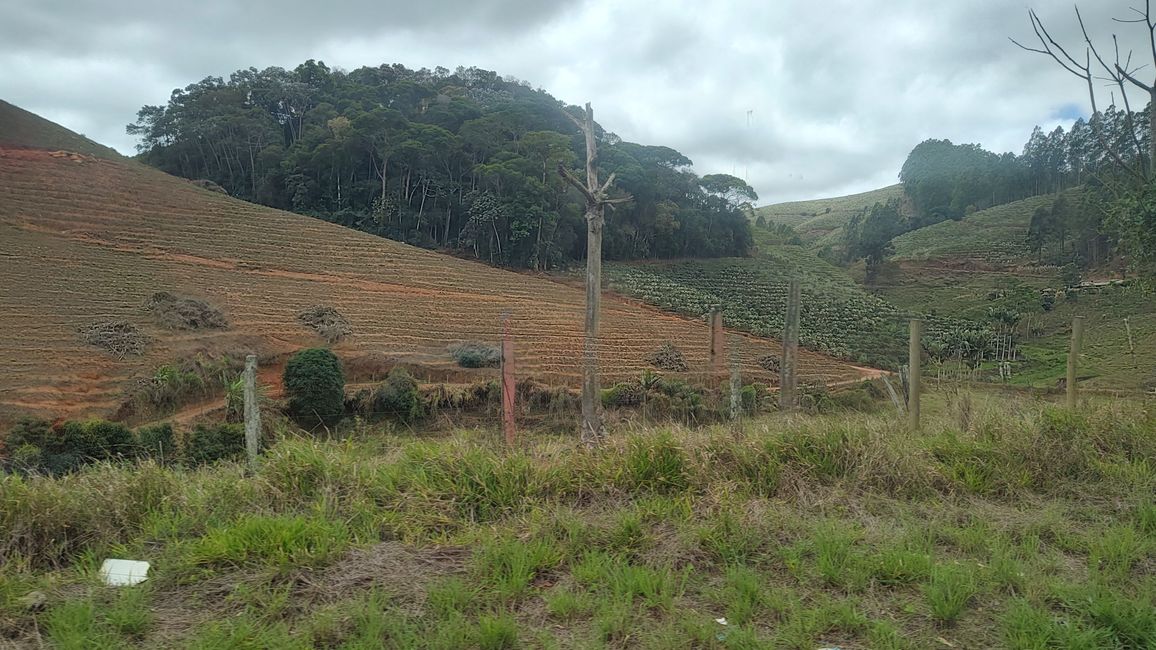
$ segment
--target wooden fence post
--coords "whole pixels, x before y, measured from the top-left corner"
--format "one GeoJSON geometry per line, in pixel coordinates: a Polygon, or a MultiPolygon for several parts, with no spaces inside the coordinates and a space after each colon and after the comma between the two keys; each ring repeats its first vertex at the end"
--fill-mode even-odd
{"type": "Polygon", "coordinates": [[[1126,316],[1123,320],[1125,326],[1129,348],[1129,351],[1133,362],[1133,366],[1137,368],[1135,349],[1129,320],[1126,316]]]}
{"type": "Polygon", "coordinates": [[[918,319],[911,319],[910,324],[908,378],[909,393],[908,398],[908,411],[911,430],[920,430],[921,366],[921,341],[923,329],[923,322],[918,319]]]}
{"type": "Polygon", "coordinates": [[[259,454],[260,412],[257,396],[256,382],[257,366],[257,356],[251,354],[246,357],[245,369],[243,375],[244,413],[244,423],[246,450],[250,468],[256,469],[259,454]]]}
{"type": "Polygon", "coordinates": [[[503,428],[506,444],[511,447],[515,444],[516,432],[516,392],[514,347],[509,331],[509,314],[502,318],[501,367],[501,381],[503,428]]]}
{"type": "Polygon", "coordinates": [[[710,342],[709,369],[710,377],[707,383],[713,387],[721,383],[721,378],[725,373],[725,347],[722,311],[720,307],[713,307],[710,313],[710,342]]]}
{"type": "Polygon", "coordinates": [[[797,397],[796,393],[797,381],[798,347],[801,289],[799,279],[793,279],[789,282],[783,339],[783,350],[780,365],[780,408],[784,411],[794,411],[797,407],[797,397]]]}
{"type": "Polygon", "coordinates": [[[1075,316],[1073,320],[1071,344],[1067,362],[1066,385],[1066,403],[1068,408],[1075,408],[1077,404],[1077,381],[1078,359],[1082,339],[1084,320],[1084,316],[1075,316]]]}

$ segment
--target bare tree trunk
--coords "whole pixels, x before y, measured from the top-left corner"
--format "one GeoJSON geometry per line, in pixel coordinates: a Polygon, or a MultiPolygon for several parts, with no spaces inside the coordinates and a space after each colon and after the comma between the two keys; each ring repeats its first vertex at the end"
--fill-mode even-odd
{"type": "Polygon", "coordinates": [[[610,199],[605,193],[614,180],[614,174],[610,175],[604,184],[599,184],[597,176],[597,146],[592,106],[586,103],[584,119],[580,120],[569,113],[565,113],[582,131],[585,137],[587,154],[585,183],[559,163],[559,174],[584,195],[586,202],[585,215],[588,227],[585,326],[582,383],[582,440],[589,445],[597,444],[604,438],[605,434],[601,416],[601,407],[598,358],[598,334],[600,319],[602,240],[605,207],[628,200],[629,197],[610,199]]]}
{"type": "Polygon", "coordinates": [[[604,435],[600,409],[600,389],[598,355],[598,334],[600,325],[601,273],[602,235],[604,218],[601,206],[593,206],[585,213],[588,224],[585,327],[583,363],[582,402],[583,429],[582,436],[587,443],[597,443],[604,435]]]}
{"type": "Polygon", "coordinates": [[[1149,161],[1148,168],[1149,178],[1156,178],[1156,83],[1149,90],[1150,103],[1149,106],[1149,161]]]}

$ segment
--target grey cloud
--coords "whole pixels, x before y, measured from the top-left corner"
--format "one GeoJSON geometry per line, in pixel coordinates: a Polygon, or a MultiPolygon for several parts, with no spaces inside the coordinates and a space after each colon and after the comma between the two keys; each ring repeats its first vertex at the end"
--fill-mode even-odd
{"type": "MultiPolygon", "coordinates": [[[[1026,4],[994,0],[929,3],[923,0],[749,0],[707,4],[685,0],[591,0],[576,4],[525,0],[427,1],[316,0],[159,2],[148,0],[105,2],[42,0],[0,8],[0,95],[127,152],[134,143],[122,131],[141,105],[165,103],[170,91],[211,75],[225,76],[240,67],[293,66],[311,57],[345,69],[396,62],[412,67],[475,65],[522,78],[570,103],[593,102],[601,124],[626,139],[675,147],[695,161],[699,173],[723,172],[746,176],[766,202],[862,191],[892,182],[911,147],[929,136],[978,143],[998,151],[1018,151],[1036,123],[1051,128],[1087,111],[1086,93],[1078,81],[1042,57],[1019,51],[1007,38],[1032,39],[1026,4]]],[[[1029,0],[1062,43],[1080,43],[1070,0],[1029,0]]],[[[1084,17],[1106,45],[1111,31],[1130,32],[1110,19],[1127,13],[1127,0],[1084,2],[1084,17]]]]}

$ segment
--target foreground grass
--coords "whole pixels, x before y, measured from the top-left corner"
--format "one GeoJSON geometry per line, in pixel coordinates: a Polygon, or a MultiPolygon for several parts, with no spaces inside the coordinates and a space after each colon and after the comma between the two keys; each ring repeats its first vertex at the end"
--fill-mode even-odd
{"type": "Polygon", "coordinates": [[[808,418],[777,416],[747,423],[742,431],[653,428],[618,432],[607,447],[589,452],[565,437],[531,436],[518,451],[503,450],[492,431],[473,431],[440,438],[364,435],[340,443],[288,438],[274,446],[254,476],[233,464],[192,471],[154,466],[95,467],[61,479],[4,477],[0,488],[0,639],[17,647],[338,648],[418,647],[891,648],[1148,648],[1156,645],[1156,419],[1149,403],[1097,402],[1074,414],[1034,401],[940,394],[931,399],[924,433],[907,433],[892,414],[808,418]],[[150,560],[154,576],[140,586],[113,590],[98,585],[95,570],[105,556],[150,560]],[[48,597],[43,610],[27,606],[31,591],[48,597]]]}

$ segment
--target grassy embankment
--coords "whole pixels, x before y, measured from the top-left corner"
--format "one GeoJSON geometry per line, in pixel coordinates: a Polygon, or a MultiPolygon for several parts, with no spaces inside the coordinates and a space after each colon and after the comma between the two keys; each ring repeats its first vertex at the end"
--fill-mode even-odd
{"type": "Polygon", "coordinates": [[[748,421],[739,433],[726,428],[625,427],[603,448],[587,452],[570,438],[528,434],[517,451],[503,450],[493,430],[462,431],[445,436],[362,431],[341,442],[289,437],[271,446],[255,475],[232,463],[195,470],[155,466],[96,466],[62,479],[6,477],[0,483],[0,634],[17,647],[344,648],[410,647],[901,648],[1148,648],[1156,644],[1156,438],[1152,403],[1093,400],[1075,414],[1034,399],[938,392],[928,399],[924,432],[908,433],[892,410],[807,417],[775,415],[748,421]],[[95,569],[108,556],[150,560],[154,577],[136,588],[99,587],[95,569]],[[20,600],[35,590],[48,596],[43,611],[32,611],[20,600]]]}

